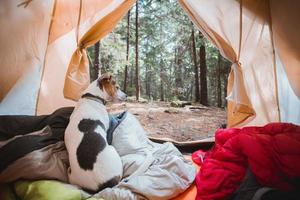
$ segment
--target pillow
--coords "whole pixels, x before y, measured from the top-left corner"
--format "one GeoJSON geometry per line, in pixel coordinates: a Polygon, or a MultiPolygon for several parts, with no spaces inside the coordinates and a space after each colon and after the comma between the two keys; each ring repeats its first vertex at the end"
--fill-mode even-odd
{"type": "Polygon", "coordinates": [[[17,181],[15,184],[15,191],[18,196],[23,200],[81,200],[81,191],[73,186],[62,183],[58,181],[50,180],[41,180],[39,181],[17,181]]]}

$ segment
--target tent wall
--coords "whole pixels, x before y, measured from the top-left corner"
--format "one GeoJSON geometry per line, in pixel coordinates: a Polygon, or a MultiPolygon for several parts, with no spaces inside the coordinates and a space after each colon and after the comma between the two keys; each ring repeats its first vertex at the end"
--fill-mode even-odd
{"type": "MultiPolygon", "coordinates": [[[[290,70],[279,70],[280,65],[276,65],[276,60],[274,49],[280,49],[279,54],[281,58],[281,51],[290,56],[292,55],[278,45],[278,41],[276,35],[281,32],[276,28],[270,25],[278,25],[277,19],[282,18],[283,14],[279,10],[285,9],[284,16],[296,17],[294,14],[289,14],[290,10],[285,6],[280,8],[277,12],[273,11],[274,4],[286,4],[286,1],[250,0],[179,0],[194,22],[208,38],[213,42],[223,55],[233,63],[231,72],[229,78],[228,88],[229,94],[227,98],[229,100],[228,107],[228,126],[263,125],[270,122],[280,121],[280,116],[284,116],[283,121],[288,121],[300,123],[299,119],[294,119],[299,113],[300,105],[295,98],[281,98],[288,94],[282,90],[282,84],[289,85],[290,82],[296,92],[300,82],[300,76],[288,76],[289,82],[284,81],[285,72],[290,70]],[[293,111],[287,107],[291,102],[295,107],[293,111]],[[280,75],[276,74],[280,71],[280,75]],[[276,18],[273,17],[276,13],[276,18]]],[[[290,63],[286,63],[283,67],[292,68],[295,73],[300,66],[295,67],[290,63]]],[[[290,29],[300,26],[298,24],[294,27],[290,24],[290,29]]],[[[299,39],[294,38],[297,45],[299,43],[299,39]]],[[[298,21],[296,20],[287,20],[290,23],[298,21]]],[[[288,95],[292,96],[293,92],[289,90],[288,95]]],[[[293,1],[292,5],[300,7],[293,1]]],[[[300,9],[291,9],[296,12],[300,9]]],[[[297,61],[297,57],[292,57],[297,61]]]]}
{"type": "Polygon", "coordinates": [[[280,110],[281,118],[282,122],[289,122],[297,124],[300,124],[300,101],[298,97],[295,94],[289,83],[289,81],[286,75],[284,67],[281,62],[278,55],[276,55],[277,72],[278,76],[278,81],[279,89],[278,87],[279,93],[279,98],[280,110]]]}
{"type": "Polygon", "coordinates": [[[273,33],[274,43],[276,55],[276,63],[278,72],[279,98],[280,109],[281,119],[284,122],[290,122],[300,124],[300,37],[300,22],[299,24],[300,16],[300,1],[289,0],[283,1],[270,0],[270,11],[272,22],[273,33]]]}
{"type": "MultiPolygon", "coordinates": [[[[76,54],[82,50],[83,41],[87,34],[89,34],[99,22],[105,21],[104,25],[97,28],[105,34],[95,38],[99,40],[111,31],[119,20],[119,17],[117,21],[111,20],[114,16],[124,16],[135,1],[133,0],[106,0],[102,1],[96,0],[84,1],[76,0],[78,1],[70,0],[68,1],[57,1],[54,13],[54,18],[50,34],[50,43],[47,50],[43,77],[38,101],[37,114],[45,114],[53,111],[59,107],[63,106],[74,105],[75,102],[64,98],[63,91],[63,87],[65,82],[65,78],[71,77],[76,86],[70,89],[71,93],[76,94],[78,98],[83,90],[89,82],[89,73],[87,57],[85,57],[84,69],[83,70],[76,68],[76,62],[70,64],[70,62],[76,54]],[[69,65],[69,71],[66,70],[69,65]],[[63,12],[67,10],[70,12],[63,12]],[[121,10],[123,12],[117,12],[121,10]],[[75,13],[72,15],[69,13],[75,13]],[[66,77],[66,72],[68,73],[66,77]]],[[[78,59],[85,56],[79,55],[78,59]]],[[[84,46],[85,48],[89,46],[84,46]]]]}
{"type": "MultiPolygon", "coordinates": [[[[51,112],[60,107],[74,105],[75,102],[64,98],[63,90],[67,69],[73,54],[80,47],[82,38],[93,29],[97,22],[101,21],[105,21],[99,29],[102,33],[101,37],[96,37],[97,40],[103,37],[113,29],[119,19],[111,20],[115,16],[121,17],[119,8],[122,7],[122,14],[126,14],[128,10],[135,1],[133,0],[91,0],[87,1],[79,0],[66,0],[62,1],[58,0],[30,1],[28,5],[25,4],[18,7],[21,1],[13,0],[4,0],[0,2],[0,24],[2,28],[0,31],[0,41],[1,47],[0,58],[2,66],[0,68],[0,114],[26,114],[30,115],[39,114],[46,114],[51,112]]],[[[86,82],[88,85],[89,79],[88,64],[82,76],[86,77],[86,82]]]]}
{"type": "Polygon", "coordinates": [[[16,0],[0,0],[0,47],[0,59],[1,63],[0,72],[0,114],[35,114],[35,110],[37,101],[37,96],[40,83],[42,69],[48,38],[49,26],[51,19],[53,4],[52,0],[35,1],[25,8],[23,5],[19,5],[20,1],[16,0]]]}
{"type": "MultiPolygon", "coordinates": [[[[85,48],[91,45],[111,31],[121,18],[133,4],[136,0],[91,0],[87,1],[75,0],[54,1],[56,0],[32,1],[26,7],[16,0],[2,0],[0,4],[0,26],[0,42],[1,46],[0,55],[1,64],[0,71],[0,114],[46,114],[62,106],[74,105],[74,101],[65,99],[63,95],[76,100],[89,81],[88,65],[85,48]]],[[[291,122],[300,124],[300,37],[300,11],[300,1],[252,0],[178,0],[194,22],[209,40],[220,50],[221,54],[233,63],[228,84],[228,126],[263,125],[270,122],[279,121],[291,122]]]]}
{"type": "Polygon", "coordinates": [[[299,24],[300,16],[300,1],[290,0],[280,1],[274,0],[270,0],[270,12],[272,20],[273,35],[274,39],[275,46],[275,50],[278,54],[280,59],[282,62],[290,84],[294,92],[300,100],[300,38],[299,40],[300,32],[300,22],[299,24]]]}

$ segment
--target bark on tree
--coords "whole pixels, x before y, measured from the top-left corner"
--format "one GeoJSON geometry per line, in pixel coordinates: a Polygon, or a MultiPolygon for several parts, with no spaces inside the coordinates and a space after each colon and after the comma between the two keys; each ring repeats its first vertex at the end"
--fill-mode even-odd
{"type": "Polygon", "coordinates": [[[151,84],[150,86],[151,80],[151,76],[150,72],[151,74],[150,70],[151,70],[149,65],[146,65],[146,71],[145,78],[146,82],[145,85],[146,91],[146,95],[150,100],[151,96],[151,84]]]}
{"type": "Polygon", "coordinates": [[[164,64],[162,60],[161,59],[160,66],[160,100],[162,101],[166,100],[164,98],[164,84],[163,86],[164,82],[163,84],[164,72],[164,64]]]}
{"type": "Polygon", "coordinates": [[[175,84],[176,88],[174,92],[174,95],[178,97],[179,100],[183,100],[185,99],[183,91],[183,70],[182,72],[183,66],[183,54],[184,50],[182,46],[177,46],[175,49],[175,70],[175,84]]]}
{"type": "Polygon", "coordinates": [[[228,80],[228,76],[230,72],[230,63],[226,62],[224,62],[223,67],[223,71],[222,69],[223,73],[224,87],[223,89],[224,101],[225,99],[223,107],[227,107],[227,99],[226,101],[227,93],[227,88],[228,80]]]}
{"type": "MultiPolygon", "coordinates": [[[[199,56],[200,58],[200,82],[201,86],[200,103],[207,106],[208,106],[208,102],[207,85],[207,74],[206,57],[206,50],[204,44],[203,40],[200,48],[199,56]]],[[[202,41],[203,39],[203,36],[201,32],[200,32],[199,31],[199,36],[202,41]]]]}
{"type": "Polygon", "coordinates": [[[134,76],[134,70],[132,67],[130,70],[130,87],[133,88],[134,76]]]}
{"type": "Polygon", "coordinates": [[[193,96],[194,84],[191,84],[191,88],[189,93],[190,95],[190,96],[189,100],[192,101],[193,100],[193,96]]]}
{"type": "Polygon", "coordinates": [[[126,45],[127,43],[126,48],[126,63],[124,73],[124,85],[123,90],[126,94],[127,90],[128,72],[129,54],[129,49],[130,33],[130,11],[129,9],[127,16],[127,32],[126,45]]]}
{"type": "Polygon", "coordinates": [[[183,85],[182,80],[182,62],[183,64],[182,57],[182,48],[180,45],[178,48],[177,46],[177,51],[175,52],[176,58],[176,75],[175,80],[177,89],[178,88],[182,88],[183,85]]]}
{"type": "Polygon", "coordinates": [[[98,41],[94,46],[94,63],[93,61],[94,69],[94,73],[95,71],[94,78],[93,77],[94,81],[97,77],[101,75],[101,71],[100,58],[100,41],[98,41]]]}
{"type": "Polygon", "coordinates": [[[136,5],[136,19],[135,23],[136,27],[136,42],[135,46],[136,60],[135,59],[136,65],[135,78],[136,94],[136,100],[139,101],[140,94],[140,90],[139,75],[139,64],[138,60],[139,56],[138,51],[139,50],[138,46],[139,42],[138,44],[138,38],[139,30],[138,32],[139,18],[139,1],[137,0],[136,5]]]}
{"type": "Polygon", "coordinates": [[[218,53],[218,58],[217,73],[217,105],[218,107],[222,107],[222,97],[221,82],[221,66],[222,62],[220,53],[218,53]]]}
{"type": "Polygon", "coordinates": [[[192,43],[192,51],[194,66],[194,70],[195,78],[194,76],[195,82],[195,100],[196,102],[200,102],[200,97],[199,80],[199,71],[197,61],[197,54],[196,50],[195,37],[193,23],[192,26],[192,33],[191,37],[192,43]]]}
{"type": "MultiPolygon", "coordinates": [[[[160,53],[160,100],[163,101],[165,100],[164,95],[165,97],[164,92],[164,73],[165,69],[163,57],[162,53],[160,53]]],[[[160,24],[160,34],[159,32],[160,41],[162,41],[163,33],[163,27],[161,22],[160,24]]]]}

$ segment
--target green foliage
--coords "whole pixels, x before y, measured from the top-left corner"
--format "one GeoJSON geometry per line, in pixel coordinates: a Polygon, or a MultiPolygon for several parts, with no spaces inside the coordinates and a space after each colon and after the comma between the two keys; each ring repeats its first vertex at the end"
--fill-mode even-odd
{"type": "MultiPolygon", "coordinates": [[[[192,101],[194,97],[194,66],[192,58],[191,43],[191,31],[193,25],[187,15],[176,0],[144,0],[139,3],[139,57],[141,90],[141,95],[146,98],[155,100],[159,100],[162,92],[164,93],[165,101],[182,100],[192,101]]],[[[124,69],[126,64],[128,64],[128,87],[127,91],[128,95],[134,95],[135,91],[134,83],[135,73],[130,73],[135,67],[135,9],[131,9],[130,26],[130,40],[129,61],[126,60],[127,17],[124,18],[110,34],[101,40],[100,55],[101,67],[102,72],[111,72],[116,75],[120,85],[124,84],[124,69]]],[[[208,90],[209,104],[216,105],[216,68],[218,61],[218,50],[209,42],[205,39],[200,39],[198,31],[195,32],[198,64],[199,62],[199,52],[200,45],[204,44],[206,48],[208,90]]],[[[92,46],[88,51],[92,61],[94,52],[92,46]]],[[[223,66],[228,69],[229,65],[223,59],[223,66]]],[[[222,79],[222,86],[225,87],[226,81],[222,79]]],[[[195,31],[198,28],[194,27],[195,31]]]]}

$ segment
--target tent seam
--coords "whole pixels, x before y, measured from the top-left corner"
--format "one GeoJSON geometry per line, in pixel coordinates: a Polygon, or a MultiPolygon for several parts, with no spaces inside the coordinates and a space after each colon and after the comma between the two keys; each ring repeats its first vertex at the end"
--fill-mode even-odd
{"type": "Polygon", "coordinates": [[[78,17],[76,29],[76,37],[77,47],[79,44],[79,29],[81,20],[82,6],[82,0],[80,0],[80,4],[79,9],[78,17]]]}
{"type": "Polygon", "coordinates": [[[38,90],[36,103],[35,110],[35,115],[37,115],[38,106],[40,97],[41,87],[45,71],[46,56],[47,54],[50,38],[51,29],[54,21],[54,16],[56,9],[57,4],[57,0],[54,0],[54,4],[52,10],[51,19],[48,32],[47,46],[44,54],[44,59],[42,68],[41,79],[38,90]]]}
{"type": "Polygon", "coordinates": [[[277,107],[278,115],[278,119],[280,123],[281,121],[281,114],[279,102],[278,87],[278,79],[277,72],[276,67],[277,69],[276,56],[275,47],[273,33],[272,22],[271,9],[270,4],[270,0],[268,0],[269,18],[269,24],[270,36],[272,48],[273,60],[273,69],[275,78],[275,91],[277,107]]]}
{"type": "Polygon", "coordinates": [[[243,22],[243,18],[242,13],[243,9],[242,8],[243,0],[240,0],[240,17],[239,15],[240,21],[240,25],[239,29],[240,27],[240,32],[239,37],[240,35],[239,40],[239,47],[238,51],[237,60],[236,62],[240,63],[240,59],[241,49],[242,41],[243,33],[242,35],[243,25],[242,27],[243,22]]]}

